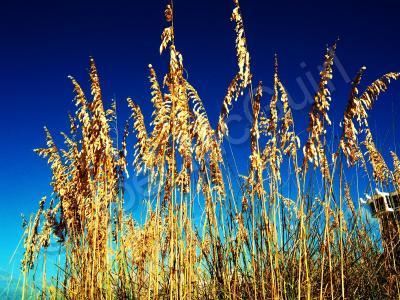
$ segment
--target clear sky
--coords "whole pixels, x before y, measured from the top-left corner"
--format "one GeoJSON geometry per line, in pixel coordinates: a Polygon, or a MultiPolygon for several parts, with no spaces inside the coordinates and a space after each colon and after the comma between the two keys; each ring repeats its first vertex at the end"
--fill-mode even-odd
{"type": "MultiPolygon", "coordinates": [[[[124,120],[128,114],[126,99],[130,95],[141,107],[148,118],[151,110],[147,66],[151,62],[161,78],[166,69],[168,57],[159,55],[160,35],[164,26],[163,10],[167,2],[156,0],[134,1],[14,1],[2,1],[0,12],[0,131],[1,135],[0,162],[0,199],[1,203],[0,234],[0,271],[6,274],[10,268],[8,262],[22,232],[20,213],[27,215],[35,211],[41,197],[50,193],[49,183],[50,175],[46,162],[34,154],[32,149],[44,145],[43,125],[47,125],[55,137],[58,132],[68,129],[67,113],[74,110],[72,86],[66,76],[72,75],[87,89],[89,85],[87,74],[89,55],[95,58],[101,78],[104,97],[107,102],[114,97],[118,100],[119,119],[124,120]]],[[[396,0],[366,1],[258,1],[242,0],[241,4],[255,81],[263,80],[266,92],[271,85],[274,53],[279,54],[281,78],[294,101],[292,104],[299,131],[303,131],[306,127],[314,80],[318,81],[318,67],[322,62],[325,47],[339,37],[331,111],[331,120],[339,122],[347,101],[350,80],[362,65],[368,66],[364,84],[369,83],[387,71],[400,71],[399,47],[400,43],[400,28],[398,16],[400,2],[396,0]]],[[[226,89],[236,70],[233,24],[229,20],[233,5],[231,0],[219,1],[206,0],[200,1],[174,0],[176,45],[182,53],[191,83],[198,89],[213,125],[216,123],[226,89]]],[[[400,84],[393,84],[388,94],[380,99],[373,112],[370,123],[372,128],[379,136],[377,145],[387,153],[395,147],[395,139],[399,140],[399,134],[394,134],[393,127],[398,127],[400,84]]],[[[242,162],[247,161],[245,155],[248,144],[242,142],[250,125],[246,116],[246,94],[235,107],[232,121],[233,149],[245,151],[238,152],[242,162]]],[[[132,177],[128,183],[128,192],[131,196],[128,205],[132,208],[136,207],[142,181],[132,177]]],[[[264,97],[262,106],[269,104],[264,97]]]]}

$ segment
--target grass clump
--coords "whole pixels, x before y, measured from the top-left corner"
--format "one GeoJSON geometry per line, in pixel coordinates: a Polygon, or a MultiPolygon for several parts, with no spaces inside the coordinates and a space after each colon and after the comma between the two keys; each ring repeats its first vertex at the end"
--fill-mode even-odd
{"type": "Polygon", "coordinates": [[[112,137],[111,131],[116,129],[116,103],[108,110],[104,108],[98,73],[93,59],[90,60],[90,100],[76,80],[71,78],[76,95],[77,112],[70,116],[70,134],[64,134],[65,149],[59,148],[46,128],[47,147],[35,151],[47,159],[52,171],[53,196],[47,206],[45,197],[41,200],[37,214],[25,223],[25,253],[22,261],[23,279],[23,298],[78,299],[215,299],[388,298],[397,297],[399,280],[394,258],[382,251],[380,237],[369,217],[354,203],[353,194],[358,191],[345,175],[348,168],[358,167],[356,172],[366,172],[368,189],[399,190],[399,159],[393,151],[394,171],[390,170],[374,143],[368,124],[368,112],[380,94],[386,91],[390,82],[399,78],[400,73],[388,73],[359,93],[359,86],[365,67],[361,69],[353,81],[347,108],[344,114],[342,134],[336,152],[329,151],[326,132],[331,123],[328,113],[332,103],[328,83],[331,79],[336,43],[327,49],[318,87],[309,116],[308,138],[302,146],[297,134],[285,87],[279,75],[277,57],[273,78],[273,94],[270,100],[268,115],[260,110],[264,100],[261,81],[253,93],[253,77],[239,2],[235,0],[232,16],[236,33],[237,71],[227,89],[216,129],[212,127],[201,99],[193,85],[185,77],[182,55],[177,49],[174,42],[173,7],[168,4],[165,14],[168,25],[162,33],[160,52],[169,51],[169,70],[160,84],[153,66],[149,65],[151,98],[154,109],[149,131],[139,105],[131,99],[127,101],[132,113],[125,127],[121,140],[112,137]],[[224,138],[228,133],[226,122],[233,105],[245,90],[250,90],[253,122],[250,132],[249,172],[236,185],[235,180],[240,174],[233,174],[223,153],[224,138]],[[144,173],[149,179],[145,221],[141,225],[124,211],[124,182],[127,176],[127,163],[132,158],[136,174],[144,173]],[[58,243],[63,253],[58,256],[56,277],[46,277],[46,250],[51,243],[58,243]],[[43,257],[40,285],[32,270],[38,267],[39,257],[43,257]],[[127,138],[133,127],[136,139],[134,146],[128,145],[127,138]],[[195,211],[195,202],[202,202],[202,212],[195,211]],[[277,106],[280,101],[284,112],[278,115],[277,106]],[[200,221],[195,221],[195,215],[201,215],[200,221]],[[282,172],[284,165],[291,172],[282,172]]]}

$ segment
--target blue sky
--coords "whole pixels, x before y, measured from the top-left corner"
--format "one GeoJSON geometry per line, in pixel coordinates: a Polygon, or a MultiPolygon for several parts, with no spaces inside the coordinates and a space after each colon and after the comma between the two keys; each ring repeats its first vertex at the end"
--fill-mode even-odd
{"type": "MultiPolygon", "coordinates": [[[[165,25],[163,15],[166,1],[149,0],[143,1],[16,1],[2,2],[0,12],[0,86],[1,112],[0,199],[2,206],[0,222],[0,270],[10,270],[8,261],[18,242],[21,232],[20,212],[28,215],[34,211],[41,197],[50,193],[49,183],[50,175],[46,162],[31,151],[44,145],[43,125],[47,126],[54,135],[68,128],[67,112],[74,110],[72,87],[66,76],[73,75],[86,89],[89,85],[87,73],[89,56],[94,56],[100,73],[105,101],[115,97],[118,101],[119,119],[124,120],[128,114],[126,98],[131,97],[141,105],[146,117],[151,113],[147,64],[152,63],[160,78],[166,69],[167,57],[159,55],[160,34],[165,25]]],[[[400,5],[396,0],[383,0],[378,2],[357,1],[256,1],[242,0],[241,3],[255,81],[263,80],[266,92],[271,85],[274,53],[279,54],[281,78],[297,105],[294,109],[296,125],[300,132],[306,128],[310,103],[307,93],[313,94],[312,78],[318,82],[318,67],[321,63],[326,46],[340,37],[337,53],[338,60],[334,72],[334,87],[330,118],[338,123],[345,107],[349,90],[349,81],[363,64],[367,66],[364,85],[388,71],[400,71],[399,47],[400,39],[398,16],[400,5]]],[[[175,26],[177,47],[182,52],[191,83],[198,89],[213,125],[216,124],[222,101],[227,87],[236,70],[233,25],[229,20],[233,5],[231,1],[197,1],[175,0],[175,26]]],[[[395,147],[395,140],[400,138],[393,130],[393,124],[398,127],[400,84],[395,82],[387,95],[380,99],[371,115],[370,125],[379,136],[377,145],[387,152],[395,147]]],[[[234,138],[241,139],[249,127],[243,103],[246,94],[234,108],[231,133],[234,138]]],[[[247,142],[232,146],[242,162],[246,161],[247,142]]],[[[130,177],[131,195],[140,194],[140,180],[130,177]]],[[[129,206],[136,207],[137,197],[132,197],[129,206]]],[[[263,107],[269,99],[264,98],[263,107]]]]}

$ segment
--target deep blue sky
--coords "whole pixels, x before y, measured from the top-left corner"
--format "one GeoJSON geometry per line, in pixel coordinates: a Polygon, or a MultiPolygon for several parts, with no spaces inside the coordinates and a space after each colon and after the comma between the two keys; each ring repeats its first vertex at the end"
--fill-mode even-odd
{"type": "MultiPolygon", "coordinates": [[[[31,149],[44,145],[43,125],[47,125],[54,135],[68,128],[67,112],[74,110],[72,87],[66,75],[73,75],[86,89],[88,85],[87,69],[89,55],[95,58],[101,77],[104,96],[107,101],[114,96],[118,99],[120,118],[124,119],[128,115],[125,99],[129,96],[142,106],[147,117],[150,110],[147,64],[152,63],[161,77],[167,63],[167,56],[160,57],[158,52],[161,31],[165,25],[163,15],[166,1],[30,1],[11,0],[0,3],[0,92],[1,106],[0,129],[1,134],[0,163],[0,198],[2,210],[0,221],[0,270],[9,269],[8,260],[21,235],[19,213],[28,215],[36,209],[38,200],[49,192],[50,176],[46,162],[35,155],[31,149]]],[[[400,3],[394,0],[369,1],[256,1],[242,0],[241,4],[252,61],[255,81],[262,79],[266,87],[270,86],[274,52],[279,53],[281,77],[297,104],[305,101],[302,84],[312,93],[312,86],[307,78],[311,75],[316,81],[326,44],[340,37],[337,55],[346,72],[339,72],[335,67],[333,100],[331,117],[338,122],[345,106],[349,88],[348,76],[352,77],[364,63],[368,68],[364,83],[368,83],[385,72],[400,70],[399,48],[400,39],[398,15],[400,3]]],[[[236,71],[233,24],[229,21],[233,1],[197,1],[175,0],[175,26],[177,47],[183,54],[190,81],[198,90],[208,111],[212,123],[216,124],[222,100],[228,84],[236,71]]],[[[380,100],[372,114],[371,125],[380,135],[378,142],[385,150],[394,149],[392,123],[398,124],[400,85],[395,83],[388,94],[380,100]]],[[[304,108],[294,111],[299,130],[306,127],[309,103],[304,108]]],[[[236,137],[240,137],[249,124],[243,120],[231,133],[236,137]]],[[[239,103],[233,112],[244,117],[243,104],[239,103]]],[[[246,149],[247,144],[235,147],[246,149]]],[[[136,189],[133,177],[131,188],[136,189]]]]}

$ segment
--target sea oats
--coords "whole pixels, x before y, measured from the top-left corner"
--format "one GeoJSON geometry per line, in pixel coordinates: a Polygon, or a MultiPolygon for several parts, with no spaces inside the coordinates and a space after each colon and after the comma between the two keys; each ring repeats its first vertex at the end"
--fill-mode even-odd
{"type": "Polygon", "coordinates": [[[399,78],[398,73],[389,73],[371,84],[362,94],[358,91],[365,67],[359,71],[352,84],[336,159],[342,150],[351,165],[369,158],[374,176],[367,175],[348,173],[341,160],[334,160],[331,172],[325,149],[330,141],[334,147],[336,139],[330,140],[325,130],[330,123],[328,112],[331,102],[329,87],[336,45],[327,50],[319,84],[309,116],[308,137],[304,148],[303,180],[299,177],[298,152],[300,145],[291,108],[292,101],[279,75],[276,55],[268,113],[264,111],[265,88],[260,80],[254,95],[247,42],[238,0],[234,0],[232,19],[235,24],[236,75],[229,85],[218,120],[212,120],[198,91],[208,89],[188,82],[189,72],[175,43],[173,2],[164,11],[167,26],[162,33],[160,50],[168,59],[168,69],[160,85],[154,66],[149,65],[150,94],[148,102],[127,100],[131,114],[123,129],[118,127],[116,100],[109,106],[103,97],[100,78],[94,60],[90,59],[90,95],[71,77],[75,95],[76,113],[68,116],[70,133],[60,133],[65,143],[59,146],[45,127],[46,147],[34,151],[47,159],[50,166],[52,193],[48,204],[43,197],[36,212],[29,221],[23,220],[23,244],[25,251],[22,261],[22,298],[84,299],[293,299],[398,298],[396,262],[385,238],[386,223],[392,214],[379,214],[382,233],[382,244],[376,225],[362,206],[356,209],[352,196],[362,190],[391,183],[398,190],[400,183],[400,161],[392,151],[394,169],[391,173],[374,143],[367,121],[368,111],[381,93],[385,92],[390,81],[399,78]],[[248,88],[251,124],[245,124],[244,134],[249,134],[248,148],[236,148],[222,142],[228,131],[227,121],[233,104],[248,88]],[[131,181],[126,181],[131,160],[136,171],[131,181]],[[308,171],[309,162],[322,170],[322,176],[308,171]],[[149,124],[145,115],[149,106],[154,107],[149,124]],[[51,263],[56,273],[50,280],[47,268],[51,263]],[[133,146],[128,138],[132,127],[135,134],[133,146]],[[247,169],[244,162],[248,156],[247,177],[240,174],[247,169]],[[358,142],[364,133],[367,137],[363,143],[358,142]],[[367,153],[361,152],[361,146],[366,146],[367,153]],[[127,155],[132,147],[135,153],[127,155]]]}
{"type": "Polygon", "coordinates": [[[328,112],[331,100],[330,92],[328,88],[328,83],[332,78],[332,68],[334,60],[336,47],[336,43],[327,50],[322,70],[320,73],[320,80],[318,89],[314,97],[314,101],[309,116],[310,121],[307,130],[309,133],[308,139],[303,149],[304,154],[303,167],[306,171],[309,162],[313,163],[315,167],[319,166],[325,179],[329,179],[330,175],[328,160],[324,150],[325,145],[323,139],[326,131],[325,126],[325,122],[330,125],[331,122],[328,116],[328,112]]]}
{"type": "Polygon", "coordinates": [[[369,128],[367,128],[366,131],[366,137],[363,143],[367,149],[367,154],[370,162],[372,166],[374,179],[378,182],[384,184],[388,182],[390,172],[382,156],[375,146],[371,132],[369,128]]]}
{"type": "Polygon", "coordinates": [[[396,153],[392,151],[390,153],[393,159],[393,161],[394,169],[392,173],[393,173],[393,182],[397,189],[398,190],[400,190],[400,161],[396,153]]]}

